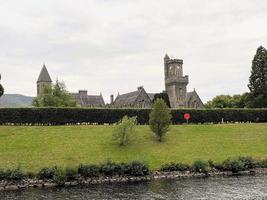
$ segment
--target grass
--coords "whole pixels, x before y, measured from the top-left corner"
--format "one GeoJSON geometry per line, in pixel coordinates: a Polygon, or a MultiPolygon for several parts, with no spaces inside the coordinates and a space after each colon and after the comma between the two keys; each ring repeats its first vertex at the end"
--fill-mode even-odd
{"type": "Polygon", "coordinates": [[[6,126],[0,126],[0,168],[14,168],[19,165],[26,170],[34,172],[45,166],[52,166],[56,165],[64,167],[69,166],[76,166],[81,163],[91,163],[98,164],[109,159],[118,162],[129,162],[133,160],[137,160],[147,163],[152,170],[157,169],[165,163],[172,162],[182,162],[190,164],[198,159],[211,160],[220,162],[229,157],[248,156],[258,159],[267,159],[267,124],[227,124],[223,125],[182,125],[172,126],[161,144],[157,141],[148,126],[139,126],[130,143],[124,147],[120,147],[112,141],[112,126],[6,126]]]}

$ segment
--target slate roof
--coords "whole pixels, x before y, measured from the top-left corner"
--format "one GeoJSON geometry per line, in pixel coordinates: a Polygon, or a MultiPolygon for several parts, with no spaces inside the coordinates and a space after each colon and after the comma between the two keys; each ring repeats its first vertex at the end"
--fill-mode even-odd
{"type": "Polygon", "coordinates": [[[105,103],[103,99],[102,95],[81,95],[78,93],[72,93],[72,95],[73,95],[76,102],[83,107],[104,107],[105,105],[105,103]]]}
{"type": "Polygon", "coordinates": [[[151,101],[153,101],[155,94],[156,93],[147,93],[151,101]]]}
{"type": "Polygon", "coordinates": [[[39,75],[37,82],[52,82],[52,80],[45,65],[43,65],[42,69],[39,75]]]}
{"type": "Polygon", "coordinates": [[[117,96],[113,104],[117,106],[128,106],[133,105],[135,101],[139,95],[141,91],[142,90],[138,90],[136,91],[120,95],[117,96]]]}

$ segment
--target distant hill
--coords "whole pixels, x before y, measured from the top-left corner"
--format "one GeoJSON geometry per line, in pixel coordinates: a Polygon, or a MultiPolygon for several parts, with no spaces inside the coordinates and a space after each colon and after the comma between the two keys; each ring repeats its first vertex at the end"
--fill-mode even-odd
{"type": "Polygon", "coordinates": [[[31,106],[33,98],[33,97],[21,95],[19,94],[5,94],[1,97],[0,98],[0,107],[27,107],[31,106]]]}

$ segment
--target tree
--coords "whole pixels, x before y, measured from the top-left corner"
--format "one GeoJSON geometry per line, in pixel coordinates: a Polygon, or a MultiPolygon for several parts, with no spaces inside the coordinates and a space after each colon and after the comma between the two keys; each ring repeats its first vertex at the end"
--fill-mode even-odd
{"type": "Polygon", "coordinates": [[[33,105],[36,107],[74,107],[76,106],[76,102],[66,89],[65,84],[62,82],[57,81],[56,84],[51,87],[47,86],[44,87],[44,93],[42,96],[38,97],[33,100],[33,105]]]}
{"type": "Polygon", "coordinates": [[[209,101],[205,104],[206,108],[243,108],[246,106],[245,104],[247,93],[246,93],[239,95],[239,94],[231,96],[232,95],[219,95],[215,97],[210,101],[209,101]]]}
{"type": "Polygon", "coordinates": [[[171,124],[171,112],[170,110],[163,99],[159,98],[160,99],[156,99],[152,107],[152,111],[150,112],[149,119],[149,124],[150,128],[155,134],[158,140],[159,141],[161,142],[162,141],[162,137],[168,132],[170,124],[171,124]]]}
{"type": "MultiPolygon", "coordinates": [[[[0,83],[0,98],[4,93],[4,89],[2,85],[0,83]]],[[[1,79],[1,73],[0,75],[0,81],[1,79]]]]}
{"type": "Polygon", "coordinates": [[[169,97],[167,93],[165,92],[161,92],[163,93],[156,93],[154,96],[153,103],[154,103],[156,99],[160,98],[163,99],[166,104],[169,108],[171,107],[170,104],[169,97]]]}
{"type": "Polygon", "coordinates": [[[129,140],[129,139],[134,131],[137,123],[137,119],[138,118],[134,117],[129,118],[128,116],[124,116],[120,122],[116,125],[113,131],[113,137],[115,141],[119,141],[119,145],[121,146],[126,145],[126,144],[129,140]]]}
{"type": "Polygon", "coordinates": [[[250,107],[267,107],[267,51],[264,47],[260,46],[257,50],[253,60],[252,62],[252,66],[251,73],[249,80],[249,84],[248,86],[250,90],[250,92],[248,96],[248,100],[246,104],[250,107]]]}

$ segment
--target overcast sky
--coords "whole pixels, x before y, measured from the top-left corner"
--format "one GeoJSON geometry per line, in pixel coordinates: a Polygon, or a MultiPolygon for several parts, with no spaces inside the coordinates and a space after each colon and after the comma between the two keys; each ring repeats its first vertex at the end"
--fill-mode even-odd
{"type": "Polygon", "coordinates": [[[89,94],[99,94],[101,91],[106,100],[110,100],[108,95],[129,92],[135,90],[137,86],[143,85],[147,92],[160,92],[164,89],[163,58],[166,52],[170,57],[184,59],[184,74],[189,75],[188,91],[195,88],[204,102],[219,94],[234,94],[244,92],[248,90],[247,86],[250,73],[251,61],[258,46],[262,45],[267,47],[267,0],[261,0],[102,0],[4,0],[0,0],[0,72],[2,76],[2,82],[7,93],[17,93],[32,96],[36,95],[36,82],[43,63],[45,63],[53,80],[63,80],[70,92],[75,92],[81,89],[87,89],[89,94]]]}

